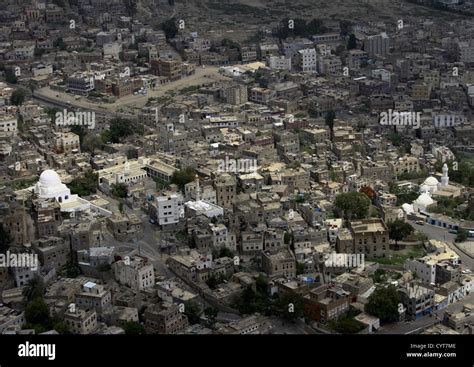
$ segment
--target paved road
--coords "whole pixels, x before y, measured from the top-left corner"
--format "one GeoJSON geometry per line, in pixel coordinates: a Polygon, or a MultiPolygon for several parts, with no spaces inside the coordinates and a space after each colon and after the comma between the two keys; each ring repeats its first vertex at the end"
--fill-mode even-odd
{"type": "Polygon", "coordinates": [[[417,224],[413,221],[409,221],[414,228],[420,232],[425,234],[429,239],[434,239],[445,242],[453,251],[457,253],[461,260],[463,265],[470,270],[474,271],[474,259],[470,257],[463,252],[458,249],[454,244],[454,240],[456,237],[456,235],[450,233],[446,230],[442,228],[428,224],[420,225],[417,224]]]}
{"type": "Polygon", "coordinates": [[[460,312],[465,304],[474,302],[474,294],[470,294],[459,302],[451,304],[445,309],[433,312],[433,316],[430,317],[429,315],[423,317],[415,321],[404,322],[386,325],[382,326],[377,332],[379,334],[418,334],[433,325],[442,321],[446,311],[455,312],[460,312]]]}

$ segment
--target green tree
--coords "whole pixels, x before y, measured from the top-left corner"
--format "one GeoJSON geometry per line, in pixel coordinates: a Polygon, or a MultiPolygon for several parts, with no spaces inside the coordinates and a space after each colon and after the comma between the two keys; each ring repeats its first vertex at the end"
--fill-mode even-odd
{"type": "Polygon", "coordinates": [[[207,319],[207,326],[211,328],[213,328],[216,321],[216,320],[219,310],[213,307],[207,307],[204,311],[204,313],[207,319]]]}
{"type": "Polygon", "coordinates": [[[140,323],[136,321],[129,321],[127,322],[126,322],[123,328],[125,332],[126,335],[143,335],[145,334],[145,330],[144,326],[140,323]]]}
{"type": "Polygon", "coordinates": [[[335,112],[331,110],[326,113],[325,120],[326,125],[329,127],[330,131],[330,140],[333,141],[334,122],[335,118],[335,112]]]}
{"type": "Polygon", "coordinates": [[[8,231],[6,231],[3,225],[3,223],[0,223],[0,253],[5,253],[8,249],[12,241],[12,239],[8,231]]]}
{"type": "Polygon", "coordinates": [[[110,142],[114,143],[118,143],[122,142],[123,138],[127,137],[137,132],[138,132],[132,121],[122,118],[115,118],[110,121],[109,129],[102,132],[101,137],[103,143],[105,144],[110,142]]]}
{"type": "Polygon", "coordinates": [[[374,276],[373,279],[375,283],[379,283],[383,280],[385,279],[386,275],[386,271],[382,269],[378,269],[374,272],[374,276]]]}
{"type": "Polygon", "coordinates": [[[18,106],[22,105],[25,99],[25,93],[21,90],[15,90],[12,94],[10,98],[10,103],[13,105],[18,106]]]}
{"type": "Polygon", "coordinates": [[[30,302],[27,306],[25,310],[25,318],[27,322],[34,325],[37,324],[44,325],[48,325],[50,320],[50,316],[48,306],[42,298],[36,298],[30,302]]]}
{"type": "Polygon", "coordinates": [[[413,233],[414,232],[414,228],[408,223],[407,223],[402,220],[398,219],[388,223],[389,235],[390,239],[394,240],[397,245],[398,241],[402,240],[413,233]]]}
{"type": "Polygon", "coordinates": [[[186,167],[186,168],[173,172],[172,179],[171,177],[171,182],[172,184],[176,184],[181,190],[184,190],[184,186],[188,183],[194,180],[196,175],[196,171],[191,167],[186,167]]]}
{"type": "Polygon", "coordinates": [[[354,49],[358,46],[357,45],[356,37],[352,32],[349,37],[348,43],[347,45],[347,49],[350,50],[354,49]]]}
{"type": "Polygon", "coordinates": [[[6,69],[5,70],[5,78],[6,82],[12,84],[16,84],[18,81],[17,77],[15,74],[15,73],[12,68],[8,68],[6,69]]]}
{"type": "Polygon", "coordinates": [[[398,306],[400,302],[400,297],[395,287],[391,285],[392,286],[386,287],[379,287],[373,292],[369,298],[368,302],[365,306],[365,311],[371,315],[378,317],[382,322],[396,322],[399,318],[398,306]]]}
{"type": "Polygon", "coordinates": [[[91,134],[87,134],[84,138],[82,142],[81,149],[84,151],[91,153],[91,155],[94,155],[96,149],[100,149],[102,145],[102,141],[101,140],[97,135],[91,134]]]}
{"type": "Polygon", "coordinates": [[[42,298],[45,290],[43,282],[41,278],[37,276],[34,276],[25,286],[23,290],[23,294],[25,297],[27,302],[30,302],[38,298],[42,298]]]}
{"type": "Polygon", "coordinates": [[[77,177],[73,179],[69,185],[72,193],[81,196],[88,196],[97,191],[98,183],[98,174],[93,172],[92,170],[88,170],[82,177],[77,177]]]}
{"type": "Polygon", "coordinates": [[[469,232],[465,229],[459,228],[457,234],[456,238],[455,239],[456,242],[463,242],[467,240],[469,236],[469,232]]]}
{"type": "Polygon", "coordinates": [[[370,200],[365,194],[357,192],[350,192],[346,193],[342,193],[337,196],[334,202],[334,204],[337,209],[342,215],[346,220],[358,219],[362,219],[367,217],[369,211],[370,205],[370,200]]]}
{"type": "Polygon", "coordinates": [[[305,264],[303,263],[297,262],[296,265],[296,274],[299,275],[304,274],[305,272],[305,264]]]}
{"type": "Polygon", "coordinates": [[[161,28],[165,33],[167,39],[171,39],[175,37],[176,36],[178,32],[178,28],[176,24],[176,19],[174,18],[172,18],[167,20],[162,24],[161,28]]]}
{"type": "Polygon", "coordinates": [[[200,320],[201,308],[198,303],[192,300],[191,300],[184,302],[184,313],[187,317],[189,321],[190,324],[195,324],[199,323],[200,320]]]}
{"type": "Polygon", "coordinates": [[[128,194],[128,190],[126,184],[122,183],[117,183],[119,184],[112,184],[111,187],[111,193],[115,196],[119,198],[126,198],[128,194]]]}

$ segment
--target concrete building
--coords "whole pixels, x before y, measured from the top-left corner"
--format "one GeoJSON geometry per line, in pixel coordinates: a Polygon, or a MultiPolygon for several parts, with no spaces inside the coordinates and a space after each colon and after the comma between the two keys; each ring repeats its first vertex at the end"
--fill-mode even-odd
{"type": "Polygon", "coordinates": [[[415,283],[411,283],[402,288],[398,290],[401,298],[401,302],[405,308],[405,314],[409,319],[414,320],[431,313],[433,311],[434,303],[434,299],[435,293],[433,289],[427,287],[420,284],[415,283]]]}
{"type": "Polygon", "coordinates": [[[291,279],[296,276],[296,260],[293,253],[288,249],[283,249],[278,251],[272,251],[266,250],[262,252],[262,268],[265,273],[271,278],[284,278],[291,279]]]}
{"type": "Polygon", "coordinates": [[[154,286],[155,279],[154,272],[154,268],[152,264],[148,262],[148,259],[144,257],[135,256],[132,258],[125,257],[127,258],[118,261],[112,265],[114,272],[115,278],[119,283],[124,284],[137,291],[154,286]]]}
{"type": "Polygon", "coordinates": [[[77,307],[88,310],[92,309],[96,312],[99,317],[105,312],[109,310],[111,306],[112,298],[111,292],[108,290],[106,290],[104,286],[93,282],[89,281],[83,284],[81,292],[76,294],[75,301],[77,307]]]}
{"type": "Polygon", "coordinates": [[[378,55],[383,57],[389,53],[390,45],[390,39],[386,32],[382,32],[381,34],[372,36],[368,36],[364,41],[364,51],[368,52],[369,57],[373,57],[378,55]]]}
{"type": "Polygon", "coordinates": [[[76,308],[73,313],[69,309],[64,315],[64,321],[67,326],[72,334],[77,334],[84,335],[91,334],[95,332],[97,328],[97,315],[95,311],[89,311],[81,309],[76,308]]]}
{"type": "Polygon", "coordinates": [[[147,308],[143,316],[146,331],[150,334],[156,333],[159,334],[180,334],[189,324],[186,315],[180,312],[177,305],[168,303],[164,303],[160,305],[153,305],[147,308]]]}
{"type": "Polygon", "coordinates": [[[311,72],[313,73],[317,71],[317,57],[316,50],[313,48],[309,49],[303,49],[298,51],[299,56],[300,60],[299,66],[303,72],[311,72]]]}

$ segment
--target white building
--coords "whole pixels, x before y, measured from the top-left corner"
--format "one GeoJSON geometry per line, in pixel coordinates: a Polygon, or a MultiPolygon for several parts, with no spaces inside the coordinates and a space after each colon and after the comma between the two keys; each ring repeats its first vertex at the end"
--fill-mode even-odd
{"type": "Polygon", "coordinates": [[[94,74],[90,73],[85,73],[78,72],[71,75],[67,80],[67,86],[69,90],[73,93],[85,95],[94,90],[95,86],[95,79],[94,74]]]}
{"type": "Polygon", "coordinates": [[[474,61],[474,42],[463,41],[458,43],[458,61],[465,63],[473,63],[474,61]]]}
{"type": "Polygon", "coordinates": [[[270,69],[275,70],[291,70],[292,63],[291,61],[291,57],[283,56],[272,56],[268,58],[268,65],[270,69]]]}
{"type": "Polygon", "coordinates": [[[159,225],[162,226],[177,224],[179,223],[180,218],[184,217],[184,200],[183,196],[179,193],[174,193],[169,195],[164,196],[160,196],[156,198],[157,206],[157,220],[159,225]]]}
{"type": "Polygon", "coordinates": [[[337,237],[341,228],[343,224],[342,219],[338,218],[334,218],[336,219],[329,219],[325,220],[325,224],[327,231],[330,243],[334,245],[336,242],[337,237]]]}
{"type": "Polygon", "coordinates": [[[414,272],[423,283],[428,285],[435,284],[436,274],[436,264],[441,261],[448,260],[454,265],[460,265],[459,256],[455,252],[451,250],[445,245],[442,247],[436,253],[428,255],[418,259],[407,259],[405,264],[405,268],[409,271],[414,272]]]}
{"type": "Polygon", "coordinates": [[[17,119],[14,115],[6,114],[2,114],[4,115],[0,115],[0,138],[12,137],[16,136],[17,130],[17,119]]]}
{"type": "Polygon", "coordinates": [[[153,265],[149,263],[147,258],[136,256],[131,258],[127,257],[122,260],[115,262],[112,266],[114,270],[115,279],[120,283],[128,286],[137,291],[154,286],[154,270],[153,265]]]}
{"type": "Polygon", "coordinates": [[[103,285],[100,285],[89,281],[82,285],[82,291],[76,294],[75,302],[78,307],[85,309],[94,309],[98,315],[101,315],[111,307],[112,297],[110,291],[105,289],[103,285]]]}
{"type": "Polygon", "coordinates": [[[373,57],[376,55],[384,56],[384,55],[388,54],[390,46],[390,39],[386,33],[384,31],[380,34],[372,36],[368,36],[364,41],[364,51],[368,52],[369,57],[373,57]]]}
{"type": "Polygon", "coordinates": [[[315,48],[310,48],[312,49],[303,49],[298,51],[298,52],[300,59],[300,66],[303,72],[316,72],[317,70],[317,54],[315,48]]]}
{"type": "Polygon", "coordinates": [[[212,236],[212,243],[214,248],[221,248],[225,247],[231,249],[229,250],[236,251],[236,238],[234,234],[228,230],[224,224],[217,224],[215,225],[211,223],[210,228],[212,236]]]}

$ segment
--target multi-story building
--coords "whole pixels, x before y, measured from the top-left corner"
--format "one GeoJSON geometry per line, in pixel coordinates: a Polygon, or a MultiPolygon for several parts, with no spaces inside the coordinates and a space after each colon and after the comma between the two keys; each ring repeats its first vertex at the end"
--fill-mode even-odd
{"type": "Polygon", "coordinates": [[[316,72],[317,70],[317,54],[315,48],[310,48],[312,49],[303,49],[298,51],[300,59],[300,67],[303,72],[316,72]]]}
{"type": "Polygon", "coordinates": [[[118,261],[113,264],[115,278],[119,283],[124,284],[137,291],[154,286],[155,279],[154,278],[154,270],[153,265],[149,263],[147,258],[139,256],[135,256],[131,258],[127,258],[118,261]]]}
{"type": "Polygon", "coordinates": [[[70,132],[60,132],[62,133],[57,133],[56,138],[56,151],[59,153],[70,153],[74,151],[76,152],[80,152],[80,138],[77,134],[70,132]]]}
{"type": "Polygon", "coordinates": [[[180,61],[173,59],[163,59],[151,60],[151,70],[153,74],[167,78],[172,81],[176,80],[181,78],[182,70],[180,61]]]}
{"type": "Polygon", "coordinates": [[[292,64],[291,57],[282,55],[283,56],[273,56],[269,57],[267,63],[269,68],[275,70],[286,70],[290,71],[292,66],[292,64]]]}
{"type": "Polygon", "coordinates": [[[17,123],[17,119],[14,115],[6,114],[0,114],[0,138],[10,138],[16,136],[18,126],[17,123]]]}
{"type": "Polygon", "coordinates": [[[457,47],[457,53],[458,61],[465,63],[474,63],[474,41],[473,43],[471,39],[470,41],[464,41],[458,42],[457,47]]]}
{"type": "Polygon", "coordinates": [[[93,333],[97,328],[97,315],[95,311],[76,308],[73,310],[70,309],[64,313],[64,322],[68,327],[71,333],[84,335],[93,333]]]}
{"type": "Polygon", "coordinates": [[[110,309],[111,305],[112,298],[110,290],[106,290],[104,286],[93,282],[89,281],[83,284],[81,292],[77,293],[75,299],[76,306],[83,309],[89,310],[93,309],[99,317],[110,309]]]}
{"type": "Polygon", "coordinates": [[[246,46],[241,48],[241,58],[243,63],[252,62],[257,60],[257,48],[254,46],[246,46]]]}
{"type": "Polygon", "coordinates": [[[95,79],[92,73],[81,72],[77,72],[69,76],[67,80],[67,86],[69,90],[73,93],[77,94],[86,95],[95,89],[95,79]]]}
{"type": "Polygon", "coordinates": [[[291,279],[296,276],[296,260],[294,254],[288,249],[282,249],[278,251],[272,251],[266,250],[262,252],[262,268],[265,273],[271,278],[286,278],[291,279]]]}
{"type": "Polygon", "coordinates": [[[164,303],[162,304],[149,306],[146,310],[143,317],[145,325],[145,330],[150,334],[154,333],[163,334],[177,334],[183,331],[188,325],[188,320],[185,314],[179,311],[179,309],[177,305],[169,303],[164,303]]]}
{"type": "Polygon", "coordinates": [[[217,199],[217,205],[226,208],[232,208],[236,198],[236,189],[237,183],[235,177],[228,173],[224,173],[214,179],[214,186],[216,191],[217,199]]]}
{"type": "Polygon", "coordinates": [[[225,98],[227,103],[234,105],[239,105],[244,104],[248,102],[248,99],[247,86],[239,84],[235,85],[225,89],[225,98]]]}
{"type": "Polygon", "coordinates": [[[372,258],[387,257],[389,252],[389,236],[388,229],[383,220],[379,219],[365,219],[367,220],[351,221],[349,224],[349,228],[350,232],[344,231],[340,231],[336,240],[336,246],[337,252],[342,253],[364,254],[367,257],[372,258]]]}
{"type": "Polygon", "coordinates": [[[377,55],[383,56],[389,53],[390,45],[390,39],[386,32],[382,32],[380,35],[369,36],[364,39],[364,51],[368,52],[369,57],[373,57],[377,55]]]}
{"type": "Polygon", "coordinates": [[[156,220],[159,225],[165,227],[170,225],[174,225],[179,224],[180,218],[184,216],[184,201],[183,196],[179,193],[176,193],[164,196],[160,196],[156,198],[156,213],[152,217],[156,216],[156,220]]]}
{"type": "Polygon", "coordinates": [[[401,298],[401,302],[405,308],[405,314],[409,319],[414,320],[431,313],[433,311],[435,291],[432,289],[422,285],[415,283],[410,283],[405,286],[399,289],[399,293],[401,298]]]}

